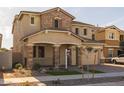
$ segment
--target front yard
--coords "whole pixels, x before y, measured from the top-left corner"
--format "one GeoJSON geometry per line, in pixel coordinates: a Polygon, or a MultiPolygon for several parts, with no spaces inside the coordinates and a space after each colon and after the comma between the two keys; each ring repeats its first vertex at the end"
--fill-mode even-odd
{"type": "MultiPolygon", "coordinates": [[[[22,68],[24,69],[13,69],[13,71],[6,71],[4,72],[2,77],[7,78],[15,78],[24,77],[39,76],[50,76],[48,75],[52,76],[51,75],[55,76],[60,75],[75,75],[82,74],[81,71],[69,70],[62,69],[56,70],[29,70],[22,68]]],[[[101,73],[105,73],[105,72],[97,70],[93,71],[94,70],[89,70],[89,72],[85,71],[84,70],[84,74],[90,73],[94,73],[98,74],[101,73]]]]}

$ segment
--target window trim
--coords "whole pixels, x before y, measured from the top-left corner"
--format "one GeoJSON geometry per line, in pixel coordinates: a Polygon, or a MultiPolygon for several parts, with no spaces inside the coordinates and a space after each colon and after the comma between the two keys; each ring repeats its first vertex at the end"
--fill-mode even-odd
{"type": "Polygon", "coordinates": [[[116,40],[116,38],[115,33],[111,32],[108,34],[108,39],[111,40],[116,40]],[[112,37],[111,39],[112,36],[109,35],[112,35],[113,33],[113,39],[112,37]]]}
{"type": "Polygon", "coordinates": [[[35,16],[30,16],[30,21],[30,25],[35,26],[35,16]],[[31,23],[32,22],[31,18],[33,17],[34,19],[34,24],[31,23]]]}
{"type": "Polygon", "coordinates": [[[79,35],[79,28],[75,28],[75,34],[78,35],[79,35]]]}
{"type": "Polygon", "coordinates": [[[45,46],[39,46],[37,47],[38,49],[37,53],[38,51],[38,58],[45,58],[45,46]],[[43,53],[40,57],[39,52],[39,48],[42,47],[43,49],[43,53]]]}
{"type": "Polygon", "coordinates": [[[92,34],[92,40],[95,40],[95,34],[92,34]]]}
{"type": "Polygon", "coordinates": [[[114,53],[113,49],[114,50],[115,49],[109,48],[108,51],[108,57],[110,57],[109,55],[109,51],[112,51],[112,56],[111,57],[113,57],[114,53]]]}
{"type": "Polygon", "coordinates": [[[54,24],[54,28],[58,29],[59,28],[59,19],[54,19],[54,24]],[[58,22],[57,26],[58,24],[58,27],[56,27],[56,22],[55,21],[57,21],[58,22]]]}
{"type": "Polygon", "coordinates": [[[85,29],[87,28],[83,29],[83,35],[87,36],[87,29],[85,29]],[[86,31],[86,32],[85,33],[85,31],[86,31]]]}

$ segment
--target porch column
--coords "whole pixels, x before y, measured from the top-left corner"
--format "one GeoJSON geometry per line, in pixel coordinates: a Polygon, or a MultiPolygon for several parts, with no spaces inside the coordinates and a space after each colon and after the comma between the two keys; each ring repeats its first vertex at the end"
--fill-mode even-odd
{"type": "Polygon", "coordinates": [[[60,60],[60,45],[54,45],[53,54],[53,58],[54,66],[56,69],[59,68],[60,60]]]}
{"type": "Polygon", "coordinates": [[[26,47],[27,51],[27,69],[32,69],[33,63],[33,44],[32,46],[28,46],[26,47]]]}
{"type": "Polygon", "coordinates": [[[77,53],[78,51],[77,56],[78,54],[77,58],[78,64],[77,64],[79,67],[83,65],[82,62],[82,47],[80,46],[78,46],[78,50],[77,53]]]}

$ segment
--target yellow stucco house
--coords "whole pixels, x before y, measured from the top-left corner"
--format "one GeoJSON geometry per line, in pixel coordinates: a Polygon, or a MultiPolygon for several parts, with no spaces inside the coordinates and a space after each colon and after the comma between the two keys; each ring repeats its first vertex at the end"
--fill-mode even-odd
{"type": "Polygon", "coordinates": [[[93,58],[94,53],[93,51],[90,53],[88,59],[87,56],[88,52],[86,51],[86,47],[91,47],[98,50],[96,54],[97,54],[96,64],[100,63],[101,54],[102,56],[103,43],[101,43],[95,40],[94,31],[96,31],[96,27],[93,25],[80,22],[76,21],[74,21],[75,17],[69,13],[62,9],[57,7],[52,9],[41,12],[23,11],[22,11],[17,15],[15,17],[13,23],[13,27],[12,31],[13,37],[13,62],[21,62],[28,68],[32,68],[33,64],[37,62],[41,64],[43,66],[52,66],[56,68],[67,65],[70,66],[79,66],[89,64],[93,64],[93,62],[94,56],[93,58]]]}

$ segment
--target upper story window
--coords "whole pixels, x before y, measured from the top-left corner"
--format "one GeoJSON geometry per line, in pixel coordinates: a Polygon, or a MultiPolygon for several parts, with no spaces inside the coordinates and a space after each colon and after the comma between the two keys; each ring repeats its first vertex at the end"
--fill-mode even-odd
{"type": "Polygon", "coordinates": [[[87,35],[87,29],[84,29],[84,35],[87,35]]]}
{"type": "Polygon", "coordinates": [[[77,34],[78,36],[79,32],[79,28],[75,28],[75,34],[77,34]]]}
{"type": "Polygon", "coordinates": [[[92,34],[92,40],[95,40],[95,36],[96,35],[92,34]]]}
{"type": "Polygon", "coordinates": [[[35,17],[33,16],[31,16],[30,21],[33,26],[35,23],[35,17]]]}
{"type": "Polygon", "coordinates": [[[115,38],[115,34],[113,33],[109,33],[109,39],[114,40],[115,38]]]}
{"type": "Polygon", "coordinates": [[[123,41],[124,39],[124,35],[120,35],[120,41],[123,41]]]}
{"type": "Polygon", "coordinates": [[[55,28],[59,28],[59,22],[56,18],[54,21],[54,26],[55,28]]]}

